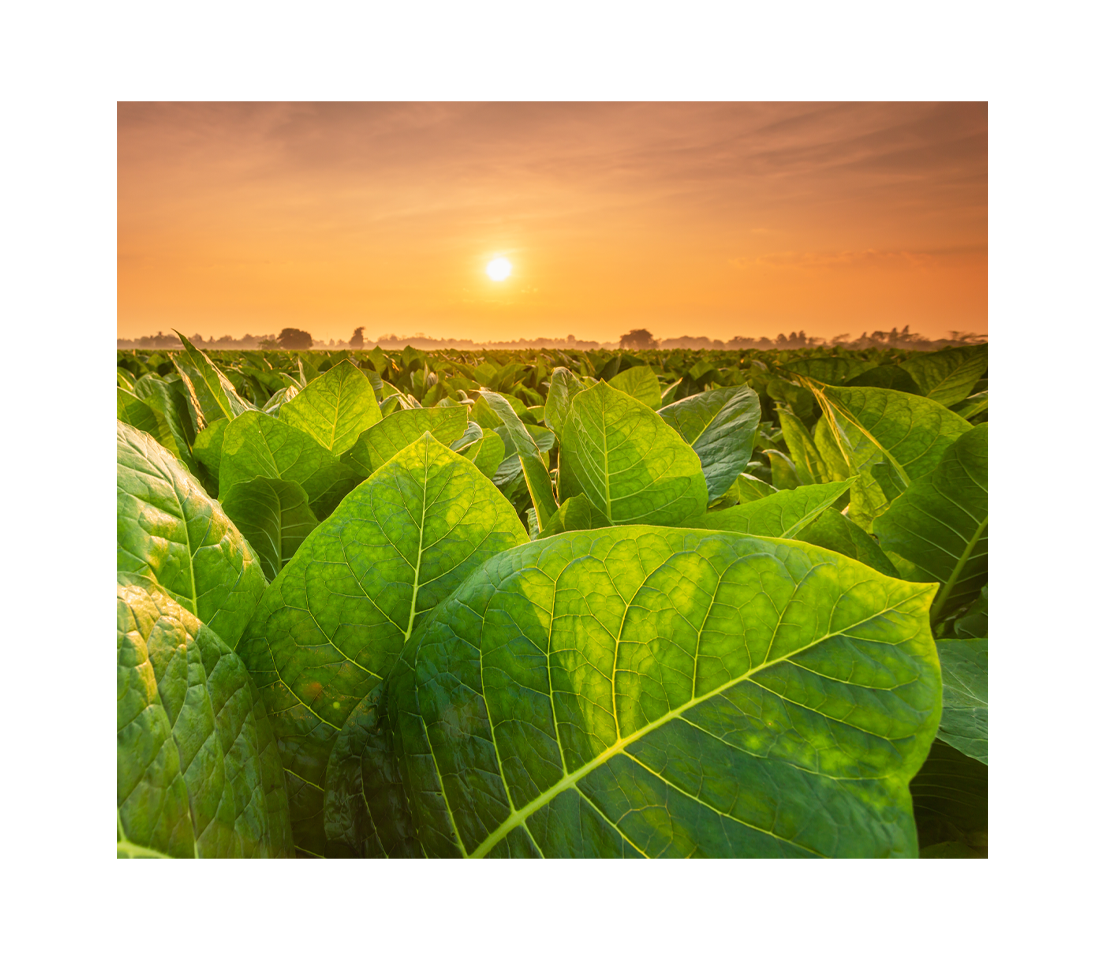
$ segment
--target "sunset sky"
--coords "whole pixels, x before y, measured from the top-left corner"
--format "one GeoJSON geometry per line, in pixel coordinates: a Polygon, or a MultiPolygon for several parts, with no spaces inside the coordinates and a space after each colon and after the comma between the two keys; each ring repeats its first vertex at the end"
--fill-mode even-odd
{"type": "Polygon", "coordinates": [[[346,339],[360,325],[369,341],[388,333],[488,340],[567,336],[604,342],[643,325],[659,338],[702,335],[724,340],[798,330],[824,337],[905,326],[934,338],[954,330],[987,333],[987,104],[969,103],[120,103],[118,111],[118,337],[131,338],[172,329],[209,336],[275,333],[287,325],[306,329],[317,339],[346,339]],[[510,260],[514,271],[502,282],[491,281],[484,268],[496,256],[510,260]]]}

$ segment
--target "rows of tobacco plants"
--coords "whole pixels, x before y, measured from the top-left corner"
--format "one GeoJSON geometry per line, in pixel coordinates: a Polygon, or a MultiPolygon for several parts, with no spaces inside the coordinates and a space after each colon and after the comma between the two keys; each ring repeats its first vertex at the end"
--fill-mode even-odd
{"type": "Polygon", "coordinates": [[[986,855],[987,715],[987,346],[917,354],[896,351],[664,352],[201,352],[183,338],[180,351],[118,353],[118,854],[122,857],[961,857],[986,855]]]}

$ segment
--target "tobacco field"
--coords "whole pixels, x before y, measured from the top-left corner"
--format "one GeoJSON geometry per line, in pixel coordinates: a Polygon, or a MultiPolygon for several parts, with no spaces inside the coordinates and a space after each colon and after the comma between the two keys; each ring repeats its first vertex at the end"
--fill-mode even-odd
{"type": "Polygon", "coordinates": [[[203,352],[181,337],[181,350],[118,352],[117,855],[124,858],[259,857],[986,857],[987,848],[987,345],[923,352],[827,349],[780,351],[249,351],[203,352]]]}

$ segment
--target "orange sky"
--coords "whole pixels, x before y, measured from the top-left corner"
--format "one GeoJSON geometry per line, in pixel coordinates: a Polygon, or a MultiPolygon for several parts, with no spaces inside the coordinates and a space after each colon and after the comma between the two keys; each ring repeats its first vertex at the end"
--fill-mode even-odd
{"type": "Polygon", "coordinates": [[[987,107],[985,103],[120,103],[118,113],[118,337],[131,338],[172,329],[209,336],[274,333],[287,326],[303,327],[317,339],[346,339],[361,324],[369,341],[388,333],[480,340],[546,336],[612,341],[632,327],[646,326],[659,338],[698,334],[724,340],[798,330],[824,337],[904,326],[934,338],[953,330],[987,332],[987,107]],[[515,272],[503,283],[491,282],[483,268],[496,255],[509,258],[515,272]]]}

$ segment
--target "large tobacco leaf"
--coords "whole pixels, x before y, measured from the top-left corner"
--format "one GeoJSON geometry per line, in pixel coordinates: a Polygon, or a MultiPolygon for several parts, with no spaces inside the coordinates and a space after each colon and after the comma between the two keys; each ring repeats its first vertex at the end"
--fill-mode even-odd
{"type": "Polygon", "coordinates": [[[662,398],[661,386],[656,375],[649,366],[636,366],[620,372],[608,381],[611,386],[622,391],[639,400],[652,409],[656,410],[661,406],[662,398]]]}
{"type": "Polygon", "coordinates": [[[312,533],[267,590],[238,648],[266,700],[287,773],[297,847],[307,852],[323,855],[325,844],[322,815],[326,767],[334,741],[360,701],[379,684],[422,616],[447,596],[471,572],[496,553],[526,541],[526,533],[510,505],[472,463],[425,434],[394,456],[346,498],[331,516],[312,533]]]}
{"type": "Polygon", "coordinates": [[[259,477],[296,482],[305,490],[315,516],[325,517],[363,477],[304,432],[274,417],[251,411],[236,417],[228,426],[223,435],[219,465],[219,491],[222,499],[236,483],[259,477]]]}
{"type": "Polygon", "coordinates": [[[423,408],[397,411],[386,416],[361,434],[342,458],[343,462],[349,464],[367,476],[428,431],[435,439],[448,446],[463,436],[467,426],[467,412],[464,406],[453,407],[423,408]]]}
{"type": "Polygon", "coordinates": [[[384,694],[386,715],[420,847],[427,856],[571,856],[880,857],[918,854],[908,783],[924,761],[941,715],[941,679],[927,614],[935,588],[886,578],[864,566],[806,544],[720,533],[640,526],[563,534],[502,553],[488,562],[418,627],[387,680],[384,694]]]}
{"type": "Polygon", "coordinates": [[[916,353],[902,362],[901,366],[918,385],[923,395],[946,406],[951,406],[967,398],[982,375],[986,372],[988,360],[988,344],[981,344],[927,353],[916,353]]]}
{"type": "Polygon", "coordinates": [[[988,714],[987,701],[988,646],[986,638],[970,639],[942,639],[937,642],[943,677],[943,710],[939,733],[940,738],[966,755],[985,764],[988,764],[988,714]]]}
{"type": "Polygon", "coordinates": [[[678,524],[702,513],[707,505],[707,487],[698,455],[676,430],[643,403],[601,381],[574,396],[564,426],[560,457],[561,500],[582,493],[614,524],[650,523],[664,525],[678,524]]]}
{"type": "Polygon", "coordinates": [[[380,408],[372,386],[363,373],[348,360],[343,359],[279,407],[279,418],[311,436],[324,448],[339,456],[349,450],[363,432],[381,420],[380,408]]]}
{"type": "Polygon", "coordinates": [[[752,502],[712,511],[686,522],[684,526],[706,529],[723,530],[760,536],[792,538],[831,506],[852,484],[852,479],[828,483],[808,485],[789,490],[779,491],[752,502]]]}
{"type": "Polygon", "coordinates": [[[898,483],[905,487],[933,470],[950,444],[973,427],[966,421],[937,402],[927,398],[873,387],[813,388],[815,395],[823,404],[830,428],[841,427],[841,421],[853,428],[847,435],[843,450],[846,460],[851,464],[858,453],[866,459],[868,454],[860,449],[870,444],[889,466],[898,483]]]}
{"type": "Polygon", "coordinates": [[[306,493],[297,482],[256,477],[233,485],[222,501],[223,509],[254,548],[267,578],[273,580],[319,522],[310,509],[306,493]]]}
{"type": "Polygon", "coordinates": [[[257,556],[216,500],[212,500],[176,458],[146,434],[118,421],[117,430],[117,574],[120,583],[139,583],[150,589],[159,588],[218,633],[228,644],[235,645],[265,589],[266,581],[257,556]]]}
{"type": "Polygon", "coordinates": [[[827,510],[794,535],[796,539],[839,553],[865,564],[887,576],[900,578],[899,572],[874,539],[847,516],[835,510],[827,510]]]}
{"type": "Polygon", "coordinates": [[[939,739],[935,739],[924,764],[910,784],[922,857],[985,857],[987,848],[988,812],[988,765],[966,755],[939,739]]]}
{"type": "Polygon", "coordinates": [[[535,440],[509,403],[501,396],[493,392],[481,391],[481,397],[501,420],[517,455],[537,516],[539,530],[547,524],[558,509],[549,474],[535,440]]]}
{"type": "Polygon", "coordinates": [[[191,471],[195,463],[190,454],[195,435],[189,408],[187,391],[179,378],[167,379],[146,373],[135,382],[135,395],[144,401],[156,414],[173,440],[171,444],[154,435],[164,446],[180,458],[191,471]]]}
{"type": "Polygon", "coordinates": [[[988,518],[987,425],[983,424],[970,429],[949,446],[932,473],[903,492],[872,525],[881,545],[906,579],[938,582],[942,585],[933,606],[934,621],[943,613],[965,606],[977,597],[987,578],[987,524],[988,518]]]}
{"type": "Polygon", "coordinates": [[[755,391],[746,384],[700,393],[668,405],[658,411],[659,416],[674,428],[690,444],[700,459],[708,490],[708,498],[713,500],[727,491],[746,467],[752,454],[761,412],[760,401],[755,391]]]}
{"type": "Polygon", "coordinates": [[[231,382],[206,354],[199,350],[176,330],[184,349],[183,355],[174,355],[172,360],[182,379],[191,390],[193,400],[197,407],[198,420],[202,419],[203,423],[197,422],[197,430],[221,418],[233,419],[242,413],[257,408],[240,396],[231,382]]]}
{"type": "Polygon", "coordinates": [[[288,801],[279,755],[261,699],[242,662],[212,630],[160,591],[149,592],[139,585],[117,586],[117,844],[119,857],[293,857],[288,801]]]}
{"type": "Polygon", "coordinates": [[[565,424],[573,398],[588,386],[573,373],[565,367],[555,367],[552,373],[545,408],[546,422],[560,438],[563,433],[565,424]]]}

